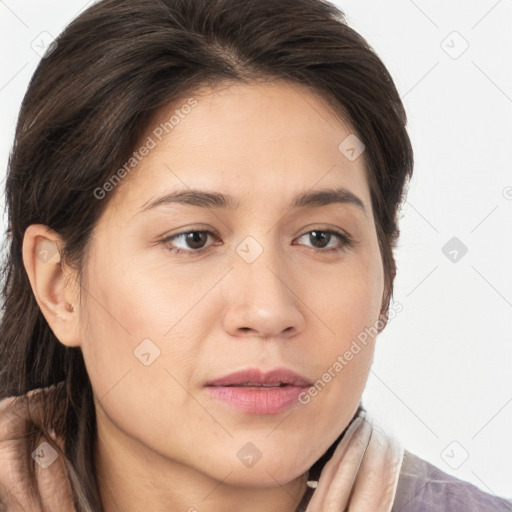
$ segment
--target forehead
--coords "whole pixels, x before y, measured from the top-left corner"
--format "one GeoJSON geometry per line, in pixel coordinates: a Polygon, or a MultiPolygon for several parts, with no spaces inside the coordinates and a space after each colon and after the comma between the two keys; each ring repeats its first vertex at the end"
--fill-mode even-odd
{"type": "Polygon", "coordinates": [[[116,195],[118,200],[131,209],[141,207],[156,194],[189,188],[220,191],[236,197],[246,196],[270,198],[268,192],[294,196],[309,189],[343,186],[353,191],[365,202],[369,202],[366,180],[364,154],[354,160],[348,159],[339,147],[345,139],[354,136],[351,127],[336,114],[320,96],[301,86],[283,81],[256,85],[236,84],[210,89],[203,88],[160,110],[152,119],[139,145],[151,148],[131,172],[116,195]]]}

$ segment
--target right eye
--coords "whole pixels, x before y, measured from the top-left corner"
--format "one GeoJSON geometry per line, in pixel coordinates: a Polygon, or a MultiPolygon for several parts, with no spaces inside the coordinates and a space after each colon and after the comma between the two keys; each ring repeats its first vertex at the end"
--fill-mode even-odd
{"type": "Polygon", "coordinates": [[[217,234],[211,231],[205,230],[191,230],[173,235],[162,240],[169,252],[172,252],[176,254],[184,254],[191,255],[202,252],[207,249],[209,245],[205,246],[209,236],[217,237],[217,234]],[[178,244],[182,246],[175,247],[178,244]]]}

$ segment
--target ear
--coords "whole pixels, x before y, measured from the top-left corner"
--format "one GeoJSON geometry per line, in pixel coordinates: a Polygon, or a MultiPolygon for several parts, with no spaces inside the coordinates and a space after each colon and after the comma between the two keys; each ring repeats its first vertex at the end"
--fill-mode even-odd
{"type": "Polygon", "coordinates": [[[79,327],[79,286],[75,272],[70,270],[61,263],[60,252],[64,245],[60,236],[54,231],[42,224],[33,224],[27,228],[24,235],[22,251],[23,262],[36,300],[49,326],[59,341],[65,346],[74,347],[82,345],[79,327]]]}

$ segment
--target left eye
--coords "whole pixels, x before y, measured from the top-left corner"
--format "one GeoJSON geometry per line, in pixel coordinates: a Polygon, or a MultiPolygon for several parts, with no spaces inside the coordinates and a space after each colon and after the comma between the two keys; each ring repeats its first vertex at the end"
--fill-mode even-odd
{"type": "Polygon", "coordinates": [[[309,241],[311,241],[315,250],[324,252],[340,250],[351,245],[351,239],[344,234],[328,230],[312,230],[302,235],[298,240],[309,236],[309,241]],[[339,244],[329,247],[329,244],[337,239],[339,244]]]}

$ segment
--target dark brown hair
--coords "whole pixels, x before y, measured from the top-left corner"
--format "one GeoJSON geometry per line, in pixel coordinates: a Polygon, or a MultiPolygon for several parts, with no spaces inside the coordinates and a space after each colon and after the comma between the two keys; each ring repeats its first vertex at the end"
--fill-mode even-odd
{"type": "Polygon", "coordinates": [[[381,306],[384,313],[389,307],[396,270],[393,252],[398,235],[397,217],[407,181],[412,174],[413,155],[406,127],[406,115],[398,93],[386,67],[365,40],[346,24],[342,11],[325,0],[103,0],[86,10],[63,31],[51,52],[42,59],[31,80],[20,110],[6,181],[6,195],[9,225],[6,235],[6,254],[2,269],[2,315],[0,327],[0,398],[24,394],[30,390],[59,383],[58,391],[46,405],[43,429],[52,427],[65,438],[65,456],[78,512],[102,510],[93,463],[96,423],[93,395],[80,348],[67,348],[54,336],[37,304],[22,261],[22,243],[25,230],[30,224],[41,223],[60,233],[65,243],[61,252],[61,260],[77,270],[80,281],[91,233],[113,193],[99,201],[93,194],[128,160],[156,111],[204,86],[277,79],[306,87],[327,101],[333,111],[348,122],[365,146],[364,158],[387,289],[381,306]]]}

